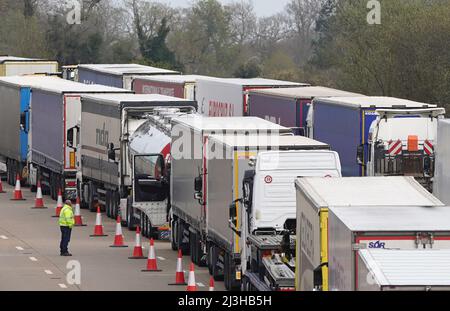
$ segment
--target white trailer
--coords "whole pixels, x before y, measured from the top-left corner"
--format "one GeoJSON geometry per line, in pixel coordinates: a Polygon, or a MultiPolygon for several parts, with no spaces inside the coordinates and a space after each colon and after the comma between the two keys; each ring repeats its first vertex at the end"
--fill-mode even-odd
{"type": "Polygon", "coordinates": [[[205,116],[216,117],[228,117],[232,116],[237,117],[244,116],[248,116],[248,94],[249,90],[262,89],[310,86],[307,84],[282,81],[257,78],[253,79],[233,79],[227,78],[221,79],[217,78],[215,79],[199,79],[197,82],[197,99],[199,106],[199,113],[205,116]]]}
{"type": "Polygon", "coordinates": [[[221,118],[211,118],[198,115],[190,115],[172,119],[172,132],[171,139],[172,143],[171,158],[171,193],[172,249],[182,249],[183,253],[188,254],[191,250],[194,263],[204,265],[206,261],[206,241],[205,236],[206,232],[207,198],[207,176],[206,161],[207,151],[206,147],[207,137],[213,134],[260,134],[265,135],[272,134],[279,135],[284,134],[291,135],[290,129],[278,125],[262,119],[249,117],[221,118]]]}
{"type": "Polygon", "coordinates": [[[330,291],[355,291],[358,287],[358,268],[359,264],[358,257],[360,249],[394,249],[398,250],[441,249],[450,250],[450,208],[446,206],[425,207],[419,206],[402,207],[392,206],[383,206],[375,208],[368,206],[339,207],[335,206],[329,208],[329,259],[330,291]]]}
{"type": "Polygon", "coordinates": [[[396,250],[374,249],[363,249],[358,252],[357,291],[450,291],[450,250],[396,250]]]}
{"type": "Polygon", "coordinates": [[[308,138],[296,136],[262,135],[255,136],[237,135],[212,135],[207,140],[207,149],[208,155],[206,161],[207,182],[203,196],[207,200],[206,228],[208,255],[208,265],[215,279],[224,277],[226,289],[260,290],[294,290],[294,248],[296,223],[294,181],[299,176],[341,176],[339,157],[335,152],[330,151],[328,145],[308,138]],[[287,258],[288,265],[283,263],[283,258],[287,258]],[[288,244],[282,248],[286,239],[288,244]]]}
{"type": "Polygon", "coordinates": [[[434,207],[444,205],[411,177],[372,177],[360,178],[351,177],[347,178],[301,178],[296,181],[297,197],[297,254],[296,289],[302,291],[310,291],[316,289],[327,291],[329,287],[328,271],[329,255],[328,251],[330,238],[328,214],[330,206],[345,206],[349,207],[365,205],[376,209],[381,206],[395,206],[399,207],[420,206],[434,207]]]}
{"type": "Polygon", "coordinates": [[[449,189],[450,185],[450,119],[443,119],[438,121],[437,141],[435,150],[436,154],[436,162],[434,184],[433,193],[441,200],[446,204],[450,205],[450,193],[449,189]]]}
{"type": "Polygon", "coordinates": [[[38,74],[54,74],[58,73],[58,62],[40,59],[35,59],[18,57],[10,56],[0,56],[0,76],[16,76],[38,74]]]}

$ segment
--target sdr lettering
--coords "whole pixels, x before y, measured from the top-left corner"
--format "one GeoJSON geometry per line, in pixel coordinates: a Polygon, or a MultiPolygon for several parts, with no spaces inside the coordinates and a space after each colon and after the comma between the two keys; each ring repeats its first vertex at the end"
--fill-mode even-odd
{"type": "Polygon", "coordinates": [[[386,243],[379,241],[375,241],[377,242],[370,242],[368,246],[369,246],[370,249],[385,249],[385,247],[386,243]]]}

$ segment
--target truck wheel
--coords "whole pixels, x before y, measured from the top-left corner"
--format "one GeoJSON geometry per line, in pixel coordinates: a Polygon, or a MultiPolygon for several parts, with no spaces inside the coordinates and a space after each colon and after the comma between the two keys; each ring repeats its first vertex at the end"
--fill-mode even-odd
{"type": "Polygon", "coordinates": [[[218,247],[213,244],[210,250],[212,254],[211,255],[212,262],[211,267],[212,272],[211,273],[215,281],[223,281],[224,279],[224,275],[222,270],[221,269],[218,264],[219,262],[219,251],[218,247]]]}
{"type": "Polygon", "coordinates": [[[96,205],[97,205],[95,193],[96,191],[95,186],[93,182],[89,182],[88,185],[88,203],[89,211],[92,212],[96,212],[96,205]]]}
{"type": "Polygon", "coordinates": [[[196,253],[197,255],[196,247],[197,243],[196,238],[196,234],[191,232],[189,234],[189,238],[190,254],[192,263],[196,264],[197,265],[198,263],[196,253]]]}
{"type": "Polygon", "coordinates": [[[228,254],[225,254],[224,257],[224,283],[225,287],[227,290],[231,290],[230,278],[229,263],[229,258],[228,254]]]}
{"type": "Polygon", "coordinates": [[[106,201],[105,204],[106,205],[105,208],[107,217],[111,218],[111,191],[109,190],[107,190],[105,196],[106,196],[105,201],[106,201]]]}
{"type": "Polygon", "coordinates": [[[127,225],[129,230],[132,231],[136,230],[136,220],[133,215],[133,209],[131,203],[131,201],[128,197],[127,204],[127,225]]]}
{"type": "Polygon", "coordinates": [[[182,250],[182,254],[185,255],[190,255],[190,245],[188,245],[185,243],[183,243],[184,238],[185,224],[180,220],[178,220],[177,229],[178,229],[177,234],[177,240],[178,248],[182,250]]]}
{"type": "Polygon", "coordinates": [[[113,191],[112,194],[112,211],[111,211],[113,219],[117,219],[118,215],[119,215],[120,197],[119,193],[117,191],[113,191]]]}

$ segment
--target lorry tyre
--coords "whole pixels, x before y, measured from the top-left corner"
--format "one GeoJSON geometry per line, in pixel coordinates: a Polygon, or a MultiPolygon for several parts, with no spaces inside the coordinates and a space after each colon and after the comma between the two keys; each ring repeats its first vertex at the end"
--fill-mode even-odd
{"type": "Polygon", "coordinates": [[[230,281],[229,261],[229,257],[228,254],[225,254],[224,257],[224,283],[225,287],[227,290],[231,290],[230,281]]]}
{"type": "Polygon", "coordinates": [[[110,212],[110,208],[111,200],[110,190],[106,190],[105,197],[105,212],[107,217],[110,218],[111,218],[110,212]]]}
{"type": "Polygon", "coordinates": [[[197,256],[196,246],[197,244],[196,237],[196,233],[190,232],[189,234],[189,238],[190,254],[192,263],[198,265],[197,256]]]}
{"type": "Polygon", "coordinates": [[[96,198],[95,193],[96,191],[95,186],[93,182],[89,182],[88,185],[88,207],[90,212],[96,212],[96,198]]]}
{"type": "Polygon", "coordinates": [[[180,220],[178,220],[177,227],[177,240],[178,248],[181,249],[183,255],[190,255],[190,245],[188,245],[185,243],[183,243],[184,237],[185,226],[187,226],[180,220]]]}
{"type": "Polygon", "coordinates": [[[129,230],[132,231],[136,230],[136,218],[135,220],[132,204],[130,198],[128,198],[127,203],[127,225],[129,230]]]}
{"type": "Polygon", "coordinates": [[[117,191],[113,191],[112,194],[112,211],[111,211],[113,219],[117,219],[117,218],[119,214],[119,208],[120,196],[118,192],[117,191]]]}
{"type": "Polygon", "coordinates": [[[215,281],[223,281],[224,279],[224,275],[220,268],[218,264],[219,260],[219,248],[213,244],[212,245],[210,249],[212,254],[211,259],[212,259],[212,263],[211,267],[212,269],[212,273],[211,273],[215,281]]]}

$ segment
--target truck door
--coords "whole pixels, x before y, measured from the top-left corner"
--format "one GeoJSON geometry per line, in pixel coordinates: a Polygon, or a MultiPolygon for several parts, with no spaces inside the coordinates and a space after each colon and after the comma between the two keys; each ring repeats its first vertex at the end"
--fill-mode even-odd
{"type": "Polygon", "coordinates": [[[377,114],[375,110],[363,110],[362,113],[362,121],[361,128],[362,126],[361,137],[361,145],[364,147],[363,160],[364,165],[361,166],[360,171],[360,176],[367,176],[367,163],[369,158],[370,150],[368,142],[369,140],[369,136],[370,128],[372,124],[377,118],[377,114]]]}

